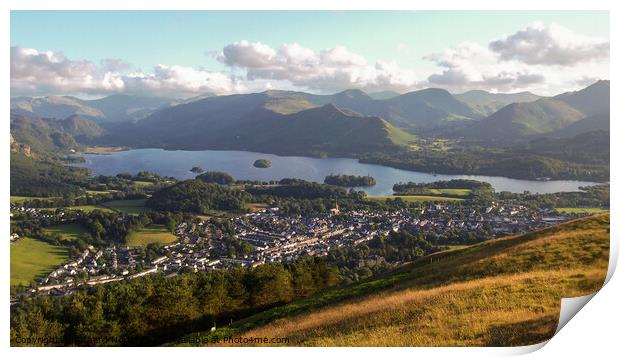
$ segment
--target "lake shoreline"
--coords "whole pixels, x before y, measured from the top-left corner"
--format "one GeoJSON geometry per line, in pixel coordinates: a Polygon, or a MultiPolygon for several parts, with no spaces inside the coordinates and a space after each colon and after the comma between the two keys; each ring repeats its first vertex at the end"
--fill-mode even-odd
{"type": "Polygon", "coordinates": [[[404,182],[428,182],[458,178],[472,179],[491,183],[497,191],[544,193],[578,191],[578,186],[589,186],[601,184],[593,181],[559,180],[540,181],[499,176],[483,175],[429,173],[409,170],[371,163],[365,163],[356,158],[321,158],[302,156],[287,156],[257,152],[233,150],[172,150],[157,148],[139,148],[113,152],[105,155],[82,153],[87,162],[75,166],[89,168],[93,174],[114,175],[121,172],[153,171],[166,176],[173,176],[179,179],[194,178],[187,169],[187,165],[198,165],[208,171],[226,171],[236,179],[272,181],[287,177],[304,179],[309,181],[322,182],[327,175],[336,174],[370,175],[378,179],[378,187],[362,190],[371,195],[392,194],[393,183],[404,182]],[[268,159],[274,164],[269,170],[254,167],[253,163],[258,159],[268,159]]]}

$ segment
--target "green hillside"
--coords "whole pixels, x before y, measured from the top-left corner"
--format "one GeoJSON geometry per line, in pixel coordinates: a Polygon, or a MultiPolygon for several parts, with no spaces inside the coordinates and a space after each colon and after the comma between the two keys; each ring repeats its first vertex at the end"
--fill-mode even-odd
{"type": "Polygon", "coordinates": [[[473,125],[463,130],[461,134],[462,136],[488,140],[512,140],[530,135],[549,133],[563,128],[584,118],[585,115],[564,102],[556,99],[544,98],[534,102],[526,103],[516,103],[508,105],[480,122],[473,125]]]}
{"type": "MultiPolygon", "coordinates": [[[[390,274],[361,283],[327,291],[303,300],[262,312],[216,332],[217,336],[260,336],[288,338],[288,346],[504,346],[534,344],[550,338],[555,330],[558,320],[561,298],[590,294],[601,287],[607,271],[609,251],[609,214],[603,214],[573,221],[540,231],[491,241],[456,250],[449,250],[425,257],[390,274]]],[[[206,333],[191,336],[210,336],[206,333]]]]}
{"type": "Polygon", "coordinates": [[[283,117],[266,118],[248,125],[238,130],[236,139],[240,147],[251,150],[290,154],[311,154],[315,155],[326,154],[353,153],[365,152],[398,145],[403,145],[415,140],[414,136],[406,133],[380,118],[355,115],[346,112],[333,105],[329,104],[322,107],[307,110],[283,117]]]}
{"type": "Polygon", "coordinates": [[[455,98],[469,105],[473,109],[485,115],[490,115],[507,105],[514,103],[531,102],[541,98],[541,97],[530,92],[508,93],[492,93],[482,90],[473,90],[463,93],[454,95],[455,98]]]}
{"type": "Polygon", "coordinates": [[[589,116],[610,113],[610,80],[600,80],[581,90],[562,94],[555,97],[557,99],[566,103],[589,116]]]}
{"type": "Polygon", "coordinates": [[[42,155],[47,155],[54,152],[78,148],[78,145],[75,140],[71,135],[56,127],[49,122],[40,118],[11,114],[10,130],[11,134],[15,141],[21,144],[27,145],[31,148],[33,152],[42,155]]]}
{"type": "Polygon", "coordinates": [[[68,96],[24,97],[11,98],[11,111],[18,114],[47,118],[62,119],[74,115],[100,122],[118,122],[142,119],[157,110],[173,105],[179,102],[169,98],[140,96],[134,95],[116,94],[98,99],[86,100],[68,96]]]}

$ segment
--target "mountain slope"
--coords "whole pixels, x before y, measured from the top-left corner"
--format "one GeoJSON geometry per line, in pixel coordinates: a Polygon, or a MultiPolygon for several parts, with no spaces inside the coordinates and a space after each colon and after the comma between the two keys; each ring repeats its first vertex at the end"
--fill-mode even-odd
{"type": "Polygon", "coordinates": [[[260,336],[288,338],[287,345],[300,346],[513,346],[539,343],[552,337],[559,317],[560,298],[590,294],[600,288],[606,275],[609,255],[609,214],[605,214],[573,221],[540,231],[486,242],[461,249],[451,250],[428,256],[385,276],[317,294],[307,299],[262,312],[217,331],[218,336],[231,335],[237,337],[260,336]]]}
{"type": "Polygon", "coordinates": [[[77,142],[86,142],[104,135],[105,131],[94,122],[74,115],[62,120],[44,119],[12,113],[10,123],[10,130],[12,142],[12,146],[23,145],[27,146],[31,152],[41,156],[46,156],[55,152],[66,151],[71,149],[75,149],[79,146],[77,142]]]}
{"type": "Polygon", "coordinates": [[[329,95],[317,95],[300,92],[282,91],[268,91],[263,93],[273,98],[287,98],[298,102],[302,101],[317,106],[332,104],[342,109],[347,109],[364,115],[382,117],[398,127],[411,131],[433,128],[449,125],[456,121],[475,119],[480,119],[482,116],[467,105],[453,97],[449,92],[441,89],[430,88],[399,95],[388,95],[383,97],[386,99],[376,99],[358,89],[344,91],[329,95]]]}
{"type": "Polygon", "coordinates": [[[86,101],[77,98],[66,96],[49,96],[47,97],[34,98],[26,97],[11,98],[11,111],[21,115],[32,116],[36,116],[42,118],[65,118],[75,114],[83,116],[87,118],[98,120],[106,118],[103,112],[97,109],[88,105],[86,101]]]}
{"type": "Polygon", "coordinates": [[[106,121],[119,121],[138,120],[143,118],[158,110],[172,105],[175,102],[169,98],[159,97],[154,97],[131,95],[118,94],[112,95],[99,99],[84,101],[87,105],[96,109],[103,113],[106,121]]]}
{"type": "Polygon", "coordinates": [[[576,109],[589,116],[610,113],[610,80],[600,80],[581,90],[562,94],[555,97],[555,98],[564,102],[576,109]]]}
{"type": "MultiPolygon", "coordinates": [[[[270,92],[249,95],[236,95],[212,98],[173,107],[159,112],[137,123],[132,130],[122,129],[125,135],[126,145],[190,149],[235,149],[287,154],[328,155],[347,153],[358,153],[398,145],[403,145],[415,138],[380,118],[363,116],[329,104],[318,108],[301,97],[285,96],[270,92]],[[295,109],[310,107],[297,112],[295,109]]],[[[116,133],[116,137],[124,134],[116,133]]]]}
{"type": "Polygon", "coordinates": [[[581,134],[593,131],[606,131],[608,132],[607,136],[609,136],[610,126],[610,113],[605,113],[607,114],[602,114],[590,116],[573,123],[557,131],[553,132],[553,137],[572,137],[581,134]]]}
{"type": "Polygon", "coordinates": [[[541,98],[541,97],[530,92],[510,93],[492,93],[482,90],[472,90],[464,93],[454,95],[455,98],[465,103],[475,110],[486,116],[490,115],[507,105],[514,103],[523,103],[532,102],[541,98]]]}
{"type": "Polygon", "coordinates": [[[69,134],[49,123],[48,121],[34,117],[28,117],[11,113],[11,118],[10,129],[11,135],[17,143],[28,145],[34,153],[45,155],[54,152],[78,148],[78,145],[73,137],[69,134]]]}
{"type": "Polygon", "coordinates": [[[544,98],[534,102],[526,103],[514,103],[506,106],[485,119],[461,131],[460,135],[469,138],[474,138],[488,140],[512,140],[521,138],[530,135],[549,133],[563,128],[584,118],[585,115],[564,102],[556,99],[544,98]]]}
{"type": "Polygon", "coordinates": [[[11,98],[11,110],[18,114],[57,119],[64,118],[74,115],[79,115],[85,118],[101,122],[119,122],[137,120],[141,119],[160,109],[176,104],[177,103],[168,98],[156,97],[150,97],[130,95],[111,95],[100,99],[88,100],[84,100],[68,96],[51,96],[34,98],[26,97],[11,98]]]}
{"type": "Polygon", "coordinates": [[[49,122],[49,124],[72,136],[77,142],[86,142],[92,139],[100,137],[106,133],[106,131],[93,121],[81,118],[79,115],[73,115],[65,119],[52,122],[49,122]]]}
{"type": "Polygon", "coordinates": [[[404,144],[416,138],[393,126],[382,118],[358,115],[342,110],[331,104],[322,107],[311,109],[280,117],[274,116],[249,124],[237,132],[236,139],[240,146],[247,149],[280,153],[312,153],[316,154],[329,153],[333,155],[339,153],[361,153],[404,144]]]}

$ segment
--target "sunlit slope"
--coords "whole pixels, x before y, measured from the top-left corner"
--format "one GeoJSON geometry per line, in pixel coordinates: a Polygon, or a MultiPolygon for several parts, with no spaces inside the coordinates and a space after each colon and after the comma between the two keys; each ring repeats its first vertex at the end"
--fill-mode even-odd
{"type": "Polygon", "coordinates": [[[542,231],[487,242],[464,249],[439,253],[416,262],[388,276],[321,294],[300,302],[291,304],[259,314],[233,325],[235,336],[255,336],[288,337],[290,345],[325,346],[495,346],[535,344],[550,338],[555,330],[559,315],[561,297],[579,296],[592,293],[601,287],[607,271],[609,244],[609,214],[603,214],[574,221],[542,231]]]}

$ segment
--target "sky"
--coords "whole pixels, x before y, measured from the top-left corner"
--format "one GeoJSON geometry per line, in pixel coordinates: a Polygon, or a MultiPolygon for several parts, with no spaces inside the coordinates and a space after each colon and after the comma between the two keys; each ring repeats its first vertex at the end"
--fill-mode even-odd
{"type": "Polygon", "coordinates": [[[11,11],[11,96],[71,95],[89,97],[121,93],[178,97],[190,97],[206,93],[225,94],[255,92],[271,89],[301,90],[316,93],[331,93],[353,88],[371,92],[390,90],[402,93],[429,87],[441,87],[456,93],[477,89],[499,92],[516,92],[528,90],[541,95],[550,95],[581,88],[598,79],[609,79],[609,13],[604,11],[479,11],[459,12],[437,11],[380,11],[245,11],[11,11]]]}

